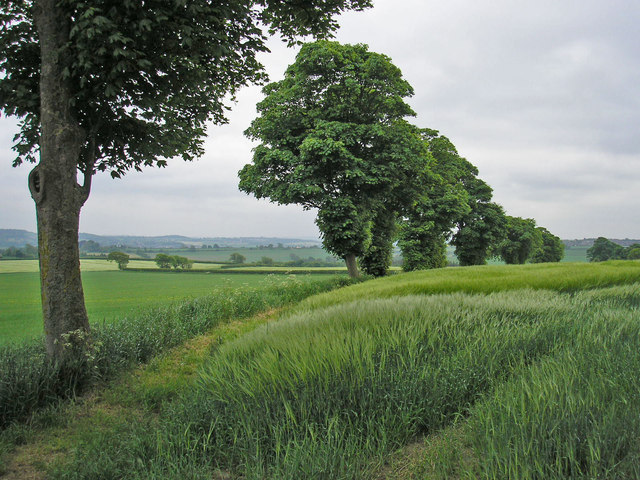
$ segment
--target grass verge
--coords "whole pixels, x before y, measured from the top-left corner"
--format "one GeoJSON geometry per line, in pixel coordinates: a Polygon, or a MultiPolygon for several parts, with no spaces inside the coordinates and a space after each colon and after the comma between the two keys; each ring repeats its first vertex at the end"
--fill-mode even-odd
{"type": "Polygon", "coordinates": [[[120,376],[114,381],[70,402],[63,402],[35,412],[28,424],[14,424],[0,433],[0,476],[8,480],[29,478],[31,480],[47,478],[48,472],[56,471],[83,441],[95,443],[97,438],[106,439],[118,437],[132,425],[141,425],[150,430],[157,424],[159,406],[190,386],[199,367],[215,348],[277,318],[283,309],[265,312],[245,320],[235,320],[221,325],[155,357],[150,362],[120,376]]]}
{"type": "Polygon", "coordinates": [[[94,348],[90,356],[83,358],[77,369],[65,369],[47,360],[42,341],[0,347],[0,428],[4,428],[12,422],[26,418],[36,409],[55,402],[59,399],[76,395],[87,385],[97,378],[108,378],[136,363],[145,362],[165,349],[170,348],[221,323],[234,318],[245,318],[258,312],[290,304],[310,295],[340,286],[347,280],[337,277],[322,281],[301,281],[294,277],[274,280],[272,284],[261,288],[226,288],[208,296],[176,303],[169,306],[149,310],[134,317],[100,325],[93,330],[92,336],[94,348]]]}

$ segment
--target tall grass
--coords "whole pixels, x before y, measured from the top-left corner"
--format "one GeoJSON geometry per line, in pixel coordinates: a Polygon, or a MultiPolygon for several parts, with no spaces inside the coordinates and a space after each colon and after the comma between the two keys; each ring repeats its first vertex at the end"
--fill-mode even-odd
{"type": "Polygon", "coordinates": [[[595,263],[557,263],[514,265],[492,265],[458,268],[447,268],[413,272],[380,279],[353,286],[331,294],[315,296],[301,303],[300,309],[319,308],[355,300],[385,298],[408,295],[449,293],[458,292],[487,294],[498,291],[520,290],[525,288],[551,290],[561,292],[572,292],[640,282],[640,261],[611,261],[595,263]]]}
{"type": "MultiPolygon", "coordinates": [[[[364,299],[317,309],[312,301],[284,320],[263,327],[218,348],[201,371],[197,385],[163,406],[157,424],[121,424],[112,436],[93,435],[77,449],[75,457],[52,473],[54,478],[211,478],[217,470],[219,478],[268,479],[369,479],[388,453],[416,437],[435,432],[461,416],[470,416],[479,469],[466,473],[473,478],[638,478],[640,410],[638,371],[640,330],[640,285],[594,288],[633,277],[635,268],[616,263],[585,273],[583,280],[591,290],[580,292],[567,273],[546,281],[571,294],[529,289],[482,294],[459,293],[370,299],[370,290],[350,288],[338,298],[349,298],[359,290],[364,299]]],[[[506,274],[492,284],[495,290],[509,290],[506,274]]],[[[364,283],[382,291],[385,282],[396,288],[398,279],[392,278],[380,283],[364,283]]],[[[497,272],[489,268],[484,274],[487,284],[497,272]]],[[[520,273],[537,271],[521,267],[520,273]]]]}
{"type": "MultiPolygon", "coordinates": [[[[571,299],[548,292],[521,291],[483,296],[459,295],[419,296],[351,303],[298,315],[262,328],[220,348],[204,368],[197,387],[166,407],[159,436],[133,430],[117,436],[133,449],[131,455],[142,460],[128,476],[142,478],[150,472],[169,474],[176,462],[186,462],[202,471],[217,469],[233,472],[247,479],[345,479],[368,478],[372,468],[383,461],[384,455],[417,435],[432,432],[451,422],[457,415],[465,415],[482,396],[538,360],[553,355],[572,343],[586,318],[577,310],[571,299]]],[[[79,479],[101,474],[90,460],[96,452],[85,448],[64,472],[75,472],[79,479]]],[[[104,468],[116,475],[132,468],[126,460],[111,460],[104,468]]],[[[101,451],[111,447],[99,443],[101,451]]]]}
{"type": "Polygon", "coordinates": [[[92,331],[93,351],[74,369],[64,368],[47,360],[42,340],[19,345],[5,345],[0,347],[0,429],[13,421],[25,418],[35,409],[76,394],[97,378],[107,378],[135,363],[144,362],[161,351],[172,347],[229,319],[247,317],[261,311],[290,304],[310,295],[338,287],[348,281],[343,277],[337,277],[327,280],[301,280],[293,276],[280,281],[275,276],[270,284],[261,288],[223,288],[208,296],[175,303],[169,306],[149,309],[135,316],[96,326],[92,331]]]}
{"type": "Polygon", "coordinates": [[[244,464],[246,478],[340,478],[357,478],[373,458],[401,445],[416,435],[431,432],[450,422],[454,416],[466,412],[482,393],[490,390],[517,366],[548,354],[572,337],[575,324],[566,321],[570,308],[548,295],[536,295],[532,302],[530,291],[517,296],[472,297],[461,295],[442,297],[407,297],[397,300],[358,302],[300,316],[286,323],[260,331],[226,348],[214,357],[203,373],[197,403],[188,403],[188,412],[197,411],[201,429],[215,422],[216,433],[209,446],[216,461],[228,468],[244,464]],[[221,432],[233,432],[233,436],[220,435],[221,432]],[[234,443],[233,451],[224,447],[234,443]]]}
{"type": "Polygon", "coordinates": [[[501,386],[474,410],[472,418],[473,434],[483,477],[493,479],[509,478],[550,480],[559,479],[625,479],[640,478],[640,348],[640,315],[636,307],[640,289],[605,290],[586,297],[590,304],[598,300],[610,305],[634,305],[631,310],[604,309],[593,313],[593,317],[580,330],[572,346],[531,366],[522,373],[501,386]]]}

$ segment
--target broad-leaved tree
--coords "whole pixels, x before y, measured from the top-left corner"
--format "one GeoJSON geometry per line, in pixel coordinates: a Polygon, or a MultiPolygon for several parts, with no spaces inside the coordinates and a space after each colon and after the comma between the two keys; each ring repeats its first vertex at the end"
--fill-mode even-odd
{"type": "Polygon", "coordinates": [[[265,98],[257,107],[259,114],[246,132],[247,136],[261,143],[254,150],[253,162],[239,172],[241,190],[280,204],[300,204],[306,209],[317,209],[317,223],[326,249],[346,261],[350,275],[358,276],[356,258],[365,252],[371,237],[371,222],[378,207],[384,200],[391,205],[401,198],[411,198],[422,180],[428,154],[417,129],[404,119],[415,114],[404,99],[413,94],[413,89],[387,56],[369,51],[366,45],[342,45],[335,42],[321,41],[304,45],[293,64],[288,67],[283,80],[269,84],[264,88],[265,98]]]}
{"type": "Polygon", "coordinates": [[[80,276],[78,250],[79,211],[89,195],[92,177],[96,171],[109,171],[114,178],[144,166],[164,166],[168,158],[179,157],[189,161],[201,155],[207,122],[224,123],[228,101],[242,85],[265,80],[265,73],[255,54],[266,51],[267,34],[279,32],[290,42],[297,36],[330,34],[337,26],[334,16],[345,10],[369,8],[371,0],[311,0],[307,1],[253,0],[229,0],[221,2],[201,0],[0,0],[0,108],[5,114],[20,118],[20,129],[16,137],[16,165],[25,162],[38,163],[29,176],[29,189],[36,204],[43,310],[48,355],[59,360],[64,357],[62,336],[78,330],[80,339],[89,328],[80,276]]]}

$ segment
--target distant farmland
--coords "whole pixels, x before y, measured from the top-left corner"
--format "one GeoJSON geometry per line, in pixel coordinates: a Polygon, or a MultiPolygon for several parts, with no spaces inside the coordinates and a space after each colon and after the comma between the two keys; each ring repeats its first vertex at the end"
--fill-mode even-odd
{"type": "Polygon", "coordinates": [[[325,261],[328,257],[333,258],[324,249],[317,247],[291,248],[249,248],[225,247],[208,249],[198,248],[167,249],[151,250],[142,252],[150,258],[154,258],[157,253],[163,253],[169,255],[180,255],[196,261],[214,262],[228,262],[232,253],[239,253],[246,257],[246,262],[254,262],[259,261],[264,257],[270,258],[276,262],[288,262],[299,258],[306,259],[310,257],[319,260],[325,261]]]}

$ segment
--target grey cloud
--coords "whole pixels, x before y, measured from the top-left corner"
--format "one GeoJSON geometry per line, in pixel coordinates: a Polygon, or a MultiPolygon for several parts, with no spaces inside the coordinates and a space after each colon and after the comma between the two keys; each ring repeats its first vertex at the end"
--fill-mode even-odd
{"type": "MultiPolygon", "coordinates": [[[[635,0],[543,0],[536,2],[451,0],[443,2],[376,0],[373,10],[343,15],[338,41],[369,44],[372,50],[389,55],[417,92],[410,102],[417,114],[415,124],[441,130],[480,171],[480,175],[493,187],[495,196],[511,215],[531,217],[564,238],[602,235],[640,237],[640,200],[636,199],[640,184],[640,32],[640,3],[635,0]]],[[[280,207],[237,192],[237,171],[250,161],[252,144],[242,134],[256,114],[255,105],[261,98],[260,87],[244,88],[229,115],[230,124],[209,129],[203,159],[190,165],[173,159],[167,169],[133,173],[118,181],[100,176],[82,215],[82,230],[96,233],[226,235],[317,235],[313,212],[304,212],[298,207],[280,207]]],[[[0,122],[0,227],[19,228],[35,224],[33,206],[24,185],[29,168],[8,171],[12,155],[9,149],[15,123],[4,118],[0,122]]],[[[297,50],[285,48],[278,39],[270,41],[271,53],[262,57],[272,80],[281,78],[287,65],[292,62],[297,50]]]]}

